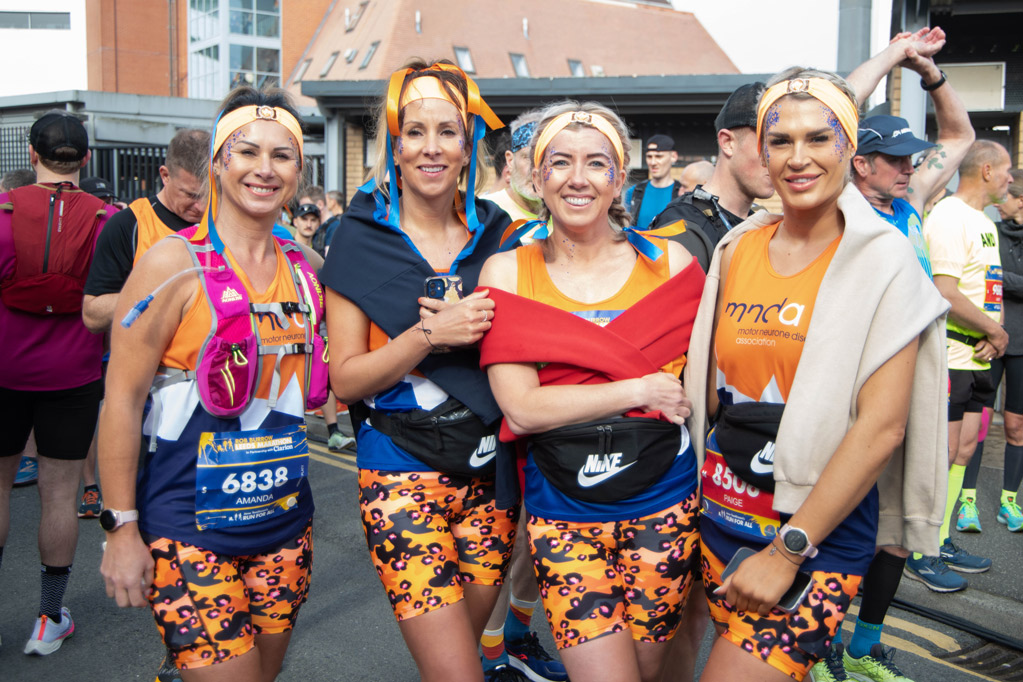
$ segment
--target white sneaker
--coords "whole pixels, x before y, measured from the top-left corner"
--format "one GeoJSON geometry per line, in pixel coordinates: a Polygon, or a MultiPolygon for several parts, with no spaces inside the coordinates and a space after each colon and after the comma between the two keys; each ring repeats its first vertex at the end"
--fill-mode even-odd
{"type": "Polygon", "coordinates": [[[61,611],[62,619],[60,623],[54,623],[48,616],[44,615],[37,617],[31,638],[26,644],[24,650],[24,654],[48,655],[58,650],[65,639],[71,636],[74,632],[74,624],[67,607],[62,607],[61,611]]]}

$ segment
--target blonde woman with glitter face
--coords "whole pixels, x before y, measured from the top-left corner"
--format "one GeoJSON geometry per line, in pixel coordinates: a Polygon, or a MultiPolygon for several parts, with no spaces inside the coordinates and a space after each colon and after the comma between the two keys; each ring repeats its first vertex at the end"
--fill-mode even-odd
{"type": "Polygon", "coordinates": [[[543,202],[541,217],[547,223],[533,232],[534,243],[490,258],[480,278],[500,311],[481,346],[482,360],[505,418],[502,440],[523,439],[528,456],[522,462],[528,538],[546,615],[570,679],[611,682],[660,680],[670,640],[675,635],[697,563],[697,464],[684,423],[690,408],[679,378],[704,277],[697,263],[680,244],[622,229],[629,221],[620,198],[629,151],[626,127],[615,113],[595,103],[563,102],[542,112],[532,147],[534,183],[543,202]]]}
{"type": "Polygon", "coordinates": [[[686,377],[688,390],[706,395],[707,403],[696,405],[692,426],[701,456],[703,579],[718,637],[701,680],[799,680],[826,651],[879,544],[897,544],[922,551],[936,549],[936,534],[926,519],[939,518],[945,453],[943,413],[943,316],[947,307],[919,266],[906,239],[882,222],[848,180],[858,132],[855,96],[843,80],[826,72],[794,68],[773,78],[759,103],[757,133],[761,156],[783,205],[783,215],[758,214],[724,237],[714,256],[694,330],[686,377]],[[725,566],[745,551],[749,555],[724,578],[725,566]],[[718,418],[704,444],[710,414],[718,418]]]}

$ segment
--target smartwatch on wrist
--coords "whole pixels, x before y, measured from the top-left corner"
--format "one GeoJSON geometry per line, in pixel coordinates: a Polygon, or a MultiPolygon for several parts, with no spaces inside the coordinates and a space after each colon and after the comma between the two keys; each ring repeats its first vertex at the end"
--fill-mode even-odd
{"type": "Polygon", "coordinates": [[[942,86],[946,82],[947,78],[946,74],[943,71],[939,70],[940,76],[939,80],[931,84],[927,84],[922,77],[920,80],[920,85],[923,90],[928,92],[933,91],[942,86]]]}
{"type": "Polygon", "coordinates": [[[115,530],[127,523],[137,521],[139,517],[138,510],[121,511],[109,509],[104,509],[101,513],[99,517],[100,524],[103,530],[110,532],[115,530]]]}
{"type": "Polygon", "coordinates": [[[813,559],[819,552],[810,541],[805,531],[801,529],[785,524],[781,528],[778,533],[785,550],[792,554],[813,559]]]}

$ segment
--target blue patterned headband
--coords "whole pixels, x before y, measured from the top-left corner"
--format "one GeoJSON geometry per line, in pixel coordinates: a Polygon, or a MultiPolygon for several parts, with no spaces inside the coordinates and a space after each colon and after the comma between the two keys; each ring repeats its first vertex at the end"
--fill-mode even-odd
{"type": "Polygon", "coordinates": [[[529,146],[534,132],[537,125],[537,121],[532,121],[521,125],[512,132],[511,143],[511,151],[514,153],[529,146]]]}

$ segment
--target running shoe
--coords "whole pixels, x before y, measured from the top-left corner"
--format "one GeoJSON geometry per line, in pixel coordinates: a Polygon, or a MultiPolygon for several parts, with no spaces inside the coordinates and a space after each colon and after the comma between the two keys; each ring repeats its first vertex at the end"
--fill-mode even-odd
{"type": "Polygon", "coordinates": [[[568,676],[563,665],[546,651],[540,643],[537,635],[533,632],[528,632],[523,638],[515,640],[505,640],[505,649],[509,657],[509,665],[515,668],[527,678],[535,682],[564,682],[568,680],[568,676]]]}
{"type": "Polygon", "coordinates": [[[894,649],[875,642],[872,647],[869,654],[857,659],[850,656],[846,650],[843,659],[844,668],[850,679],[866,682],[913,682],[893,663],[894,649]]]}
{"type": "Polygon", "coordinates": [[[1023,514],[1019,505],[1016,503],[1015,498],[1008,498],[1005,504],[1001,504],[997,517],[998,522],[1006,525],[1010,532],[1020,532],[1023,528],[1023,514]]]}
{"type": "Polygon", "coordinates": [[[485,671],[485,682],[522,682],[528,679],[512,667],[505,665],[499,665],[485,671]]]}
{"type": "Polygon", "coordinates": [[[171,661],[170,655],[165,655],[158,672],[155,682],[180,682],[182,678],[180,672],[171,661]]]}
{"type": "Polygon", "coordinates": [[[908,578],[922,582],[930,589],[937,592],[953,592],[965,589],[968,585],[966,580],[954,572],[939,558],[923,556],[917,560],[911,556],[907,559],[904,570],[904,575],[908,578]]]}
{"type": "Polygon", "coordinates": [[[37,458],[22,456],[17,474],[14,482],[14,486],[23,486],[37,483],[38,473],[37,458]]]}
{"type": "Polygon", "coordinates": [[[960,532],[976,532],[978,533],[982,531],[978,510],[975,501],[971,498],[967,498],[961,502],[957,518],[956,529],[960,532]]]}
{"type": "Polygon", "coordinates": [[[840,643],[835,643],[828,651],[824,658],[817,662],[810,670],[809,678],[811,682],[841,682],[849,679],[843,664],[843,656],[844,646],[840,643]]]}
{"type": "Polygon", "coordinates": [[[990,569],[992,563],[990,559],[977,556],[958,546],[947,537],[940,549],[940,559],[954,570],[963,573],[982,573],[990,569]]]}
{"type": "Polygon", "coordinates": [[[333,452],[340,452],[345,449],[347,449],[356,444],[356,439],[346,435],[339,431],[335,431],[328,439],[328,449],[333,452]]]}
{"type": "Polygon", "coordinates": [[[63,606],[61,610],[62,619],[60,623],[55,623],[46,615],[39,616],[36,620],[32,635],[24,649],[24,654],[47,655],[59,650],[64,640],[71,636],[74,632],[75,627],[68,608],[63,606]]]}
{"type": "Polygon", "coordinates": [[[98,518],[103,508],[102,498],[98,490],[94,490],[86,489],[83,493],[78,510],[78,517],[85,519],[98,518]]]}

